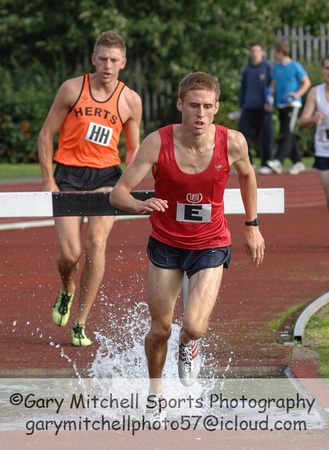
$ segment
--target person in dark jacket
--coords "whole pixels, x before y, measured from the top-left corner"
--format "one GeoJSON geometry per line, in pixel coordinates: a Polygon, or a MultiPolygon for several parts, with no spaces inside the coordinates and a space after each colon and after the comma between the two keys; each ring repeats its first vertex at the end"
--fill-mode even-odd
{"type": "Polygon", "coordinates": [[[272,112],[265,109],[266,103],[273,104],[273,98],[268,88],[271,81],[273,66],[271,62],[264,57],[264,49],[260,43],[252,43],[250,46],[250,61],[243,69],[239,99],[241,114],[238,127],[240,132],[245,136],[248,146],[249,157],[252,164],[252,158],[251,151],[253,132],[257,136],[258,152],[261,159],[261,167],[258,173],[267,174],[272,172],[267,166],[266,162],[272,158],[273,144],[273,127],[272,112]]]}

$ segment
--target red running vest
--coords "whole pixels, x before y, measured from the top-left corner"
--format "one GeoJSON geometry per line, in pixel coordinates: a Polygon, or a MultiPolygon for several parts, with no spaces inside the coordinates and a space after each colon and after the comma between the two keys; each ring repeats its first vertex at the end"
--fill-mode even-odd
{"type": "Polygon", "coordinates": [[[159,129],[161,140],[161,147],[157,167],[152,169],[155,182],[155,197],[167,200],[169,207],[164,213],[155,211],[150,216],[152,227],[151,236],[164,243],[175,247],[194,250],[227,246],[231,244],[231,238],[224,215],[224,203],[223,198],[225,188],[230,172],[227,150],[227,141],[228,129],[216,124],[216,136],[213,157],[207,169],[199,173],[191,174],[183,172],[179,167],[176,161],[173,142],[173,125],[159,129]]]}

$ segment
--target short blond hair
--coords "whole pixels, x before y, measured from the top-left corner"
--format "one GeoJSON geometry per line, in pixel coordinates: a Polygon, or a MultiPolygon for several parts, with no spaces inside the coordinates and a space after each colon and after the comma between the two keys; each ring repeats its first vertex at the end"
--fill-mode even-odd
{"type": "Polygon", "coordinates": [[[97,54],[100,46],[113,47],[118,48],[122,51],[124,58],[126,55],[126,46],[124,41],[115,31],[111,30],[110,31],[106,31],[99,35],[95,43],[94,48],[94,53],[97,54]]]}
{"type": "Polygon", "coordinates": [[[191,73],[184,78],[181,82],[179,86],[179,98],[183,101],[189,91],[194,90],[203,90],[214,91],[216,98],[216,103],[219,99],[220,95],[220,85],[217,78],[208,73],[202,72],[194,72],[196,73],[191,73]]]}

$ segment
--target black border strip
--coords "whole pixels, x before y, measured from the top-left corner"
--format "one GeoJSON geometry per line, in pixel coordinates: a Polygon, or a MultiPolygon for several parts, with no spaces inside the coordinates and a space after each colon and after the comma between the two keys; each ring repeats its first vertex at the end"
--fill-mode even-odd
{"type": "MultiPolygon", "coordinates": [[[[135,213],[124,211],[116,208],[112,206],[109,200],[110,192],[53,192],[52,195],[53,217],[76,216],[88,216],[121,215],[136,215],[135,213]]],[[[143,201],[154,196],[154,191],[134,191],[130,193],[136,198],[143,201]]]]}

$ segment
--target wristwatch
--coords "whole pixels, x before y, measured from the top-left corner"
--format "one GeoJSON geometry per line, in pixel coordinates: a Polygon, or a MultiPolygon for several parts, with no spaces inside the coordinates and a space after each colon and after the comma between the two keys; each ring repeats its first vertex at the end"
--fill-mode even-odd
{"type": "Polygon", "coordinates": [[[259,226],[260,222],[259,218],[255,218],[254,220],[248,222],[247,220],[245,223],[245,225],[248,226],[259,226]]]}

